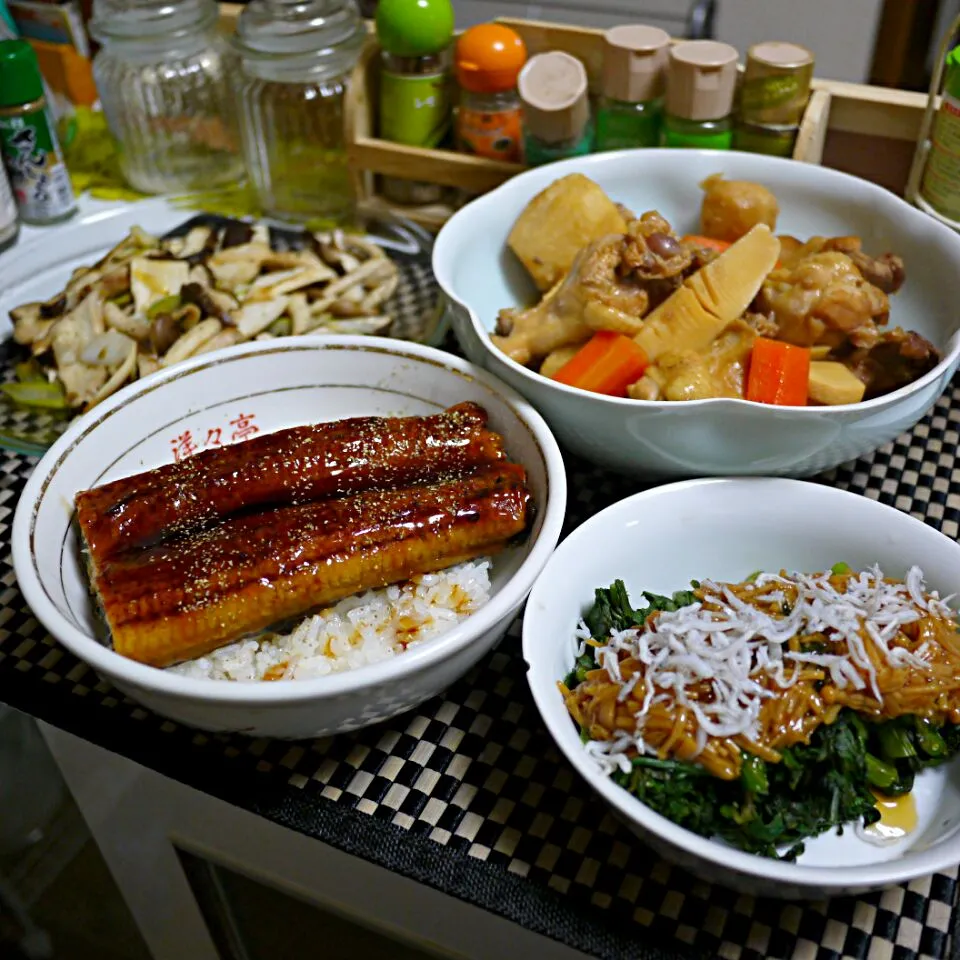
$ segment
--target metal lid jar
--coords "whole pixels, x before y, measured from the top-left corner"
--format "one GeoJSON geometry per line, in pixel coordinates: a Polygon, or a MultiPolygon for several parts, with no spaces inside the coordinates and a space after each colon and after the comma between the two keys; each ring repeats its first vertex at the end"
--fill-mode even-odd
{"type": "Polygon", "coordinates": [[[107,122],[119,146],[121,171],[131,186],[145,193],[178,193],[213,188],[237,181],[243,174],[228,76],[228,48],[217,32],[219,11],[215,0],[165,0],[164,4],[143,0],[95,0],[91,33],[102,45],[94,60],[94,76],[107,122]]]}
{"type": "Polygon", "coordinates": [[[264,213],[289,221],[343,221],[353,213],[354,196],[347,166],[344,123],[344,99],[350,76],[367,37],[355,0],[252,0],[240,15],[233,44],[241,62],[234,81],[247,172],[264,213]]]}

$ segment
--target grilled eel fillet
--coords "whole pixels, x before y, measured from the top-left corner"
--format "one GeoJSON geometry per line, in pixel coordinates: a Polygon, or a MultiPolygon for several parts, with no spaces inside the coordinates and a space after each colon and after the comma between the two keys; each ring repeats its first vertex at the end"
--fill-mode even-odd
{"type": "Polygon", "coordinates": [[[93,584],[119,654],[159,667],[202,655],[246,635],[331,604],[359,591],[376,588],[496,551],[526,528],[531,511],[524,468],[506,461],[480,469],[469,476],[406,489],[364,491],[353,496],[279,508],[230,518],[214,528],[105,561],[96,572],[93,584]]]}
{"type": "Polygon", "coordinates": [[[130,549],[154,544],[167,537],[183,535],[241,511],[267,506],[310,502],[324,498],[354,494],[369,489],[406,486],[445,476],[462,475],[481,465],[506,460],[500,436],[486,428],[487,412],[475,403],[462,403],[436,415],[399,418],[365,417],[294,428],[262,435],[244,442],[207,450],[181,461],[79,493],[76,498],[77,519],[85,547],[96,564],[130,549]]]}

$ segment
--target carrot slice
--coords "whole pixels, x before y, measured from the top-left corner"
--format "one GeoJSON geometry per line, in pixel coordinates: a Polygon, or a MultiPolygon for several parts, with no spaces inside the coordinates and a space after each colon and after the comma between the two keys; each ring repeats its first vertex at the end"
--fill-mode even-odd
{"type": "Polygon", "coordinates": [[[649,362],[645,351],[629,337],[607,331],[599,331],[577,353],[553,375],[553,380],[581,389],[612,396],[626,396],[628,386],[637,381],[643,374],[649,362]]]}
{"type": "Polygon", "coordinates": [[[807,404],[810,363],[810,349],[766,338],[758,338],[755,342],[751,353],[746,394],[746,399],[756,402],[789,406],[802,406],[807,404]]]}
{"type": "Polygon", "coordinates": [[[695,245],[699,247],[714,250],[719,253],[723,252],[731,246],[730,242],[716,239],[700,235],[687,235],[682,238],[684,242],[695,245]]]}

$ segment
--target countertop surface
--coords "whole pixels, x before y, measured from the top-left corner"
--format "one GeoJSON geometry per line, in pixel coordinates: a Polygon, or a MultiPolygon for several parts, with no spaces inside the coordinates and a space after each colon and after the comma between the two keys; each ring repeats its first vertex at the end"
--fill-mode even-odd
{"type": "MultiPolygon", "coordinates": [[[[353,734],[313,741],[283,742],[195,732],[154,715],[125,698],[49,638],[31,614],[17,588],[10,556],[10,527],[18,496],[36,461],[0,452],[0,531],[5,545],[0,560],[0,700],[170,777],[290,828],[506,917],[592,955],[603,957],[688,957],[905,960],[952,957],[959,877],[954,870],[869,896],[809,904],[754,899],[716,888],[662,861],[614,819],[561,758],[541,724],[526,685],[517,623],[499,648],[444,695],[393,721],[353,734]]],[[[816,479],[895,505],[956,538],[960,529],[960,377],[917,428],[871,456],[816,479]]],[[[567,456],[570,489],[567,532],[595,512],[640,488],[638,483],[606,473],[567,456]]]]}

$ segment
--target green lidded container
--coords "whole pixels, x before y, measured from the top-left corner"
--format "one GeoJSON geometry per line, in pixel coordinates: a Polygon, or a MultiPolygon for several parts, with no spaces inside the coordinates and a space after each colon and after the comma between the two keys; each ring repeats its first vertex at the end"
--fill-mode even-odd
{"type": "Polygon", "coordinates": [[[777,126],[796,126],[801,122],[809,98],[815,63],[813,52],[797,44],[775,41],[768,41],[753,45],[748,49],[740,95],[740,113],[743,120],[750,124],[777,126]]]}
{"type": "Polygon", "coordinates": [[[18,107],[41,99],[45,96],[41,73],[35,52],[26,40],[15,39],[0,42],[0,108],[18,107]]]}
{"type": "Polygon", "coordinates": [[[42,76],[36,54],[30,44],[20,39],[0,40],[0,151],[24,222],[40,225],[57,222],[70,216],[77,210],[74,194],[54,125],[46,101],[42,76]]]}
{"type": "Polygon", "coordinates": [[[944,86],[940,105],[932,129],[929,152],[919,192],[923,199],[938,213],[951,220],[960,221],[960,47],[955,47],[946,57],[944,86]]]}
{"type": "Polygon", "coordinates": [[[693,40],[676,44],[670,49],[662,137],[662,145],[669,147],[716,149],[730,149],[733,138],[733,109],[738,71],[738,54],[736,49],[728,44],[707,40],[693,40]]]}
{"type": "Polygon", "coordinates": [[[733,149],[770,156],[792,158],[799,126],[779,126],[752,124],[739,120],[734,129],[733,149]]]}

